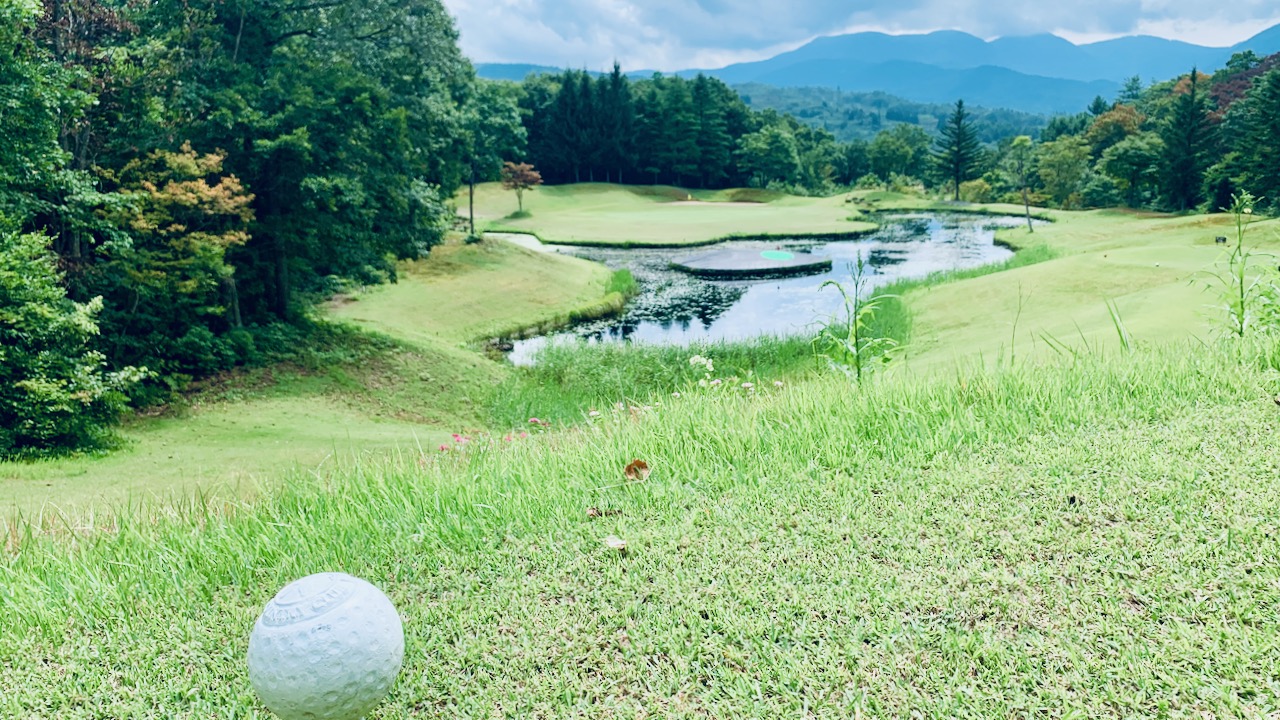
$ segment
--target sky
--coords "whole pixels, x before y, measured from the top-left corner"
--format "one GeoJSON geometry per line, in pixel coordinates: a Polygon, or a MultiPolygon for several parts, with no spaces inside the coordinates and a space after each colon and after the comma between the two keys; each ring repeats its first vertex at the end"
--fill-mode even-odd
{"type": "Polygon", "coordinates": [[[1134,34],[1147,34],[1212,46],[1230,46],[1280,22],[1280,3],[1275,0],[1236,0],[1227,3],[1198,0],[877,0],[443,0],[458,23],[463,51],[475,62],[516,62],[604,70],[616,59],[628,70],[716,69],[732,63],[766,58],[799,46],[819,36],[872,30],[896,34],[958,29],[985,38],[1051,32],[1078,43],[1134,34]]]}

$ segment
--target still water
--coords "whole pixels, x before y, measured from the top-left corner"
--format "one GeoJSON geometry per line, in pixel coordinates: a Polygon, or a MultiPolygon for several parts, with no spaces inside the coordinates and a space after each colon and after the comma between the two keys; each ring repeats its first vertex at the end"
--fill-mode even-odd
{"type": "Polygon", "coordinates": [[[724,280],[698,278],[670,268],[668,263],[697,249],[617,249],[560,247],[555,249],[604,264],[613,269],[629,268],[641,288],[621,316],[582,324],[556,334],[517,341],[508,357],[519,365],[532,364],[538,351],[549,343],[583,339],[589,342],[632,342],[684,344],[694,341],[740,340],[763,335],[814,334],[817,325],[842,309],[836,288],[819,289],[825,281],[851,282],[853,265],[860,255],[866,263],[868,289],[904,278],[922,277],[938,271],[970,268],[1006,260],[1013,252],[994,243],[996,230],[1026,222],[1019,218],[930,213],[888,215],[877,232],[854,239],[824,241],[804,240],[743,241],[732,243],[735,247],[785,250],[832,258],[832,270],[820,274],[782,279],[724,280]]]}

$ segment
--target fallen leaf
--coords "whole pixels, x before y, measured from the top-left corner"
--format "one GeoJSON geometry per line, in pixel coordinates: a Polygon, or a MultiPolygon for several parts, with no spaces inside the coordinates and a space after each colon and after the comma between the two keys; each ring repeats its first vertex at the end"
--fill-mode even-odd
{"type": "Polygon", "coordinates": [[[645,461],[639,459],[635,459],[625,467],[624,474],[627,479],[633,481],[643,481],[647,479],[651,473],[651,469],[645,461]]]}
{"type": "Polygon", "coordinates": [[[593,506],[587,509],[586,514],[588,518],[610,517],[611,516],[621,515],[623,511],[616,509],[602,509],[593,506]]]}
{"type": "Polygon", "coordinates": [[[594,507],[589,507],[586,512],[587,517],[591,518],[595,518],[602,517],[602,513],[598,508],[594,507]]]}
{"type": "Polygon", "coordinates": [[[626,541],[613,535],[604,537],[602,541],[606,546],[623,554],[625,554],[627,549],[627,545],[626,541]]]}

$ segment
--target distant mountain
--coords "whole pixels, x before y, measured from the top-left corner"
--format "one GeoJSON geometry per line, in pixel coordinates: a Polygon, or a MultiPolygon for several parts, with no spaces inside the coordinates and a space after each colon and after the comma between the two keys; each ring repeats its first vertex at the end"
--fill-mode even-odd
{"type": "Polygon", "coordinates": [[[532,64],[484,63],[476,63],[475,68],[478,76],[490,80],[498,80],[521,81],[532,74],[554,74],[562,72],[563,68],[532,64]]]}
{"type": "MultiPolygon", "coordinates": [[[[904,98],[920,102],[944,103],[963,98],[967,104],[992,108],[1009,108],[1036,113],[1078,112],[1098,95],[1110,97],[1118,92],[1120,85],[1109,80],[1086,82],[1028,75],[1004,68],[990,66],[967,69],[948,69],[917,62],[898,60],[873,64],[811,60],[774,71],[756,74],[749,82],[785,87],[817,86],[864,92],[883,90],[904,98]]],[[[736,77],[730,82],[741,83],[736,77]]]]}
{"type": "MultiPolygon", "coordinates": [[[[1015,109],[1030,112],[1060,112],[1080,110],[1095,96],[1113,97],[1122,81],[1137,74],[1146,82],[1169,79],[1188,72],[1193,66],[1208,73],[1224,66],[1233,53],[1250,49],[1262,57],[1280,51],[1280,26],[1276,26],[1230,48],[1213,48],[1148,36],[1133,36],[1080,45],[1049,34],[1000,38],[989,41],[959,31],[940,31],[926,34],[898,35],[870,32],[818,38],[799,48],[762,61],[734,64],[723,68],[679,71],[680,76],[691,77],[701,72],[732,84],[761,83],[784,87],[834,87],[862,91],[883,91],[921,102],[950,102],[961,97],[971,104],[1015,109]]],[[[531,72],[551,69],[524,65],[480,65],[481,76],[516,80],[531,72]]]]}

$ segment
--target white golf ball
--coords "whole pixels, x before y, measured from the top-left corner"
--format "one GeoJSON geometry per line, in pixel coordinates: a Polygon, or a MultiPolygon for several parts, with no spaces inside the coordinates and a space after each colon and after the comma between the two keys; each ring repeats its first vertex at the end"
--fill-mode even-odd
{"type": "Polygon", "coordinates": [[[401,668],[404,648],[403,628],[397,610],[383,593],[368,582],[342,573],[321,573],[301,578],[282,589],[266,606],[254,626],[248,648],[248,667],[251,684],[264,704],[283,720],[358,720],[375,707],[389,692],[401,668]]]}

